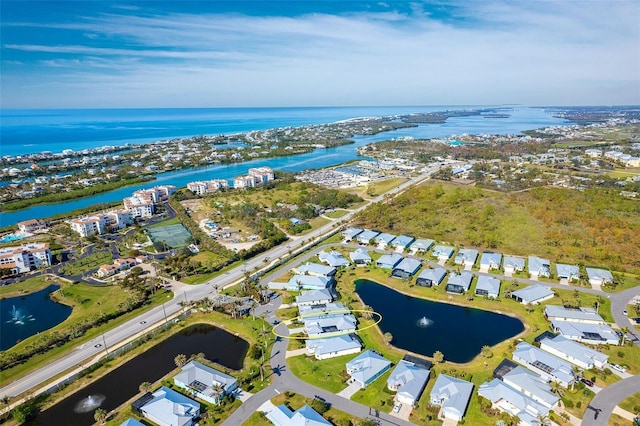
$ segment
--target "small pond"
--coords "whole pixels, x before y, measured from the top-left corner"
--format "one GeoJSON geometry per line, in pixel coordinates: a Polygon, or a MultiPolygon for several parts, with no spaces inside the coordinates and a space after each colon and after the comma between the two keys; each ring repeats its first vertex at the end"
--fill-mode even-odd
{"type": "Polygon", "coordinates": [[[393,337],[393,346],[427,356],[432,356],[435,351],[443,352],[446,360],[458,363],[468,362],[480,353],[484,345],[492,346],[516,335],[524,330],[524,324],[516,318],[488,311],[411,297],[369,280],[357,280],[356,291],[365,304],[383,316],[379,326],[383,333],[390,332],[393,337]]]}
{"type": "Polygon", "coordinates": [[[88,400],[101,402],[99,406],[109,412],[140,393],[139,387],[142,382],[153,383],[175,368],[175,356],[182,353],[188,357],[193,354],[204,353],[205,358],[233,370],[240,370],[249,345],[245,340],[219,328],[205,324],[197,324],[189,327],[172,336],[133,359],[42,413],[26,425],[59,426],[89,425],[94,423],[94,409],[81,413],[76,412],[78,405],[88,400]]]}
{"type": "Polygon", "coordinates": [[[9,298],[0,300],[0,352],[13,346],[20,341],[38,333],[49,329],[59,324],[69,317],[72,311],[72,307],[52,301],[50,295],[60,287],[57,285],[51,285],[44,289],[28,295],[9,298]]]}

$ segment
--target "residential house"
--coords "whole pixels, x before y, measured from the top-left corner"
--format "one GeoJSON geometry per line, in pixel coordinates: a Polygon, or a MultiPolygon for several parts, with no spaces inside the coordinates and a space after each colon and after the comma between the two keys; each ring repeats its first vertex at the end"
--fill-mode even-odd
{"type": "Polygon", "coordinates": [[[534,256],[528,256],[528,267],[531,278],[536,279],[540,277],[544,277],[549,278],[551,274],[550,269],[550,261],[546,259],[541,258],[534,256]]]}
{"type": "Polygon", "coordinates": [[[399,251],[403,251],[411,245],[415,239],[415,238],[410,236],[404,235],[400,235],[396,237],[390,242],[390,245],[399,251]]]}
{"type": "Polygon", "coordinates": [[[502,376],[503,382],[509,386],[521,392],[532,399],[550,409],[557,407],[560,400],[559,396],[551,392],[551,387],[546,380],[539,375],[521,366],[518,366],[502,376]]]}
{"type": "Polygon", "coordinates": [[[476,261],[478,254],[478,250],[472,249],[460,249],[454,259],[455,264],[459,265],[468,266],[473,266],[476,261]]]}
{"type": "Polygon", "coordinates": [[[470,287],[473,276],[469,271],[464,271],[458,274],[452,271],[447,282],[446,289],[447,293],[461,294],[468,291],[470,287]]]}
{"type": "Polygon", "coordinates": [[[329,315],[305,318],[303,319],[304,329],[308,336],[317,336],[326,335],[323,337],[328,337],[333,335],[337,335],[353,333],[356,331],[357,321],[353,315],[349,314],[344,314],[342,315],[329,315]]]}
{"type": "Polygon", "coordinates": [[[176,375],[173,379],[175,385],[189,392],[196,397],[213,404],[219,404],[224,396],[233,394],[238,388],[237,380],[233,377],[217,370],[195,361],[191,361],[181,368],[181,372],[176,375]]]}
{"type": "Polygon", "coordinates": [[[414,406],[420,398],[429,378],[430,370],[424,367],[404,359],[399,361],[387,380],[387,388],[391,391],[396,393],[396,398],[398,402],[414,406]]]}
{"type": "Polygon", "coordinates": [[[335,267],[328,266],[316,263],[308,262],[304,264],[293,268],[292,267],[292,271],[297,274],[304,275],[319,276],[330,277],[335,275],[336,271],[335,267]]]}
{"type": "Polygon", "coordinates": [[[394,253],[390,255],[385,254],[381,256],[376,262],[376,266],[381,268],[388,269],[392,269],[396,267],[404,258],[398,253],[394,253]]]}
{"type": "Polygon", "coordinates": [[[355,227],[351,227],[346,229],[342,232],[345,242],[349,242],[357,236],[362,232],[363,232],[363,229],[355,227]]]}
{"type": "Polygon", "coordinates": [[[527,396],[522,392],[513,388],[495,377],[492,381],[481,384],[478,390],[478,395],[487,399],[492,402],[492,407],[509,414],[518,417],[520,421],[519,426],[540,426],[540,419],[546,417],[550,410],[544,405],[527,396]]]}
{"type": "Polygon", "coordinates": [[[561,335],[551,338],[546,338],[540,341],[540,348],[545,351],[561,359],[563,359],[581,368],[586,369],[596,368],[601,369],[605,367],[608,361],[608,355],[602,353],[580,344],[561,335]]]}
{"type": "Polygon", "coordinates": [[[434,240],[428,239],[417,239],[411,244],[410,249],[413,254],[420,253],[425,253],[435,244],[434,240]]]}
{"type": "Polygon", "coordinates": [[[326,289],[320,289],[318,290],[312,290],[302,291],[300,295],[296,297],[296,303],[298,307],[303,306],[310,306],[314,305],[330,303],[333,299],[332,295],[330,291],[326,289]]]}
{"type": "Polygon", "coordinates": [[[318,338],[305,340],[307,355],[313,355],[316,359],[321,360],[360,352],[362,348],[362,345],[357,336],[351,334],[342,335],[324,338],[318,338]]]}
{"type": "Polygon", "coordinates": [[[511,274],[519,272],[523,272],[525,268],[525,259],[520,257],[512,256],[504,256],[503,267],[505,274],[511,274]]]}
{"type": "Polygon", "coordinates": [[[122,426],[145,426],[144,424],[137,420],[131,417],[119,425],[122,426]]]}
{"type": "Polygon", "coordinates": [[[419,270],[421,266],[421,262],[418,260],[410,258],[403,258],[401,262],[394,267],[391,275],[392,277],[401,278],[405,279],[413,276],[419,270]]]}
{"type": "Polygon", "coordinates": [[[521,303],[526,305],[530,303],[533,304],[538,304],[555,296],[554,292],[548,287],[541,285],[533,285],[512,292],[511,297],[517,301],[521,303]]]}
{"type": "Polygon", "coordinates": [[[306,405],[295,411],[291,411],[285,404],[282,404],[265,413],[265,417],[276,426],[331,426],[332,424],[310,407],[306,405]]]}
{"type": "Polygon", "coordinates": [[[396,238],[396,236],[391,234],[385,233],[381,233],[374,237],[374,240],[379,247],[381,248],[385,248],[390,245],[392,241],[396,238]]]}
{"type": "Polygon", "coordinates": [[[545,317],[550,321],[566,321],[595,324],[606,324],[605,320],[597,312],[594,308],[587,307],[569,308],[557,305],[547,305],[544,311],[545,317]]]}
{"type": "Polygon", "coordinates": [[[553,381],[559,383],[562,387],[567,387],[572,384],[575,380],[573,369],[569,363],[525,342],[520,342],[516,347],[512,354],[513,360],[523,365],[541,376],[548,381],[553,381]]]}
{"type": "Polygon", "coordinates": [[[485,296],[489,298],[498,298],[501,284],[500,280],[488,275],[479,275],[476,286],[475,294],[479,296],[485,296]]]}
{"type": "Polygon", "coordinates": [[[299,312],[300,316],[304,318],[319,317],[338,316],[342,316],[351,312],[348,308],[347,308],[340,302],[329,302],[320,304],[299,306],[299,312]]]}
{"type": "Polygon", "coordinates": [[[561,280],[565,280],[570,282],[579,280],[580,277],[579,268],[577,265],[572,265],[556,263],[556,274],[557,278],[561,280]]]}
{"type": "Polygon", "coordinates": [[[600,285],[600,286],[614,282],[613,281],[613,277],[610,271],[605,269],[587,267],[586,270],[590,285],[600,285]]]}
{"type": "Polygon", "coordinates": [[[460,422],[464,416],[474,387],[473,383],[449,376],[445,374],[440,374],[437,379],[430,393],[430,403],[433,405],[438,405],[442,407],[441,411],[444,418],[460,422]]]}
{"type": "Polygon", "coordinates": [[[486,272],[490,270],[500,270],[501,266],[502,258],[502,254],[498,253],[490,252],[483,252],[481,257],[480,264],[480,271],[486,272]]]}
{"type": "Polygon", "coordinates": [[[287,289],[295,291],[298,290],[317,290],[328,289],[334,282],[333,277],[318,276],[308,275],[294,275],[288,282],[287,289]]]}
{"type": "Polygon", "coordinates": [[[416,284],[420,286],[429,287],[433,285],[438,285],[442,282],[446,275],[447,271],[445,268],[440,267],[436,267],[433,269],[424,269],[419,275],[416,280],[416,284]]]}
{"type": "Polygon", "coordinates": [[[331,267],[336,268],[348,266],[351,264],[340,252],[334,250],[328,252],[322,251],[318,253],[318,258],[324,263],[331,267]]]}
{"type": "Polygon", "coordinates": [[[163,386],[151,395],[151,399],[140,407],[140,413],[153,422],[161,426],[189,426],[194,425],[196,419],[200,414],[200,404],[193,400],[173,390],[163,386]]]}
{"type": "Polygon", "coordinates": [[[373,261],[366,249],[359,248],[349,254],[350,259],[355,265],[360,266],[364,266],[369,264],[373,261]]]}
{"type": "Polygon", "coordinates": [[[391,366],[391,362],[372,350],[368,350],[346,363],[346,368],[347,372],[351,377],[348,382],[349,384],[354,382],[359,384],[361,388],[365,388],[388,370],[391,366]]]}
{"type": "Polygon", "coordinates": [[[51,252],[49,242],[32,242],[18,246],[0,247],[0,269],[9,269],[14,273],[24,273],[42,267],[51,266],[51,252]]]}
{"type": "Polygon", "coordinates": [[[380,233],[376,231],[370,230],[365,230],[359,234],[357,238],[358,243],[362,245],[369,245],[370,241],[377,237],[380,233]]]}
{"type": "Polygon", "coordinates": [[[551,326],[554,332],[558,333],[568,339],[589,344],[596,345],[605,344],[616,345],[620,344],[619,337],[612,328],[604,324],[580,323],[581,322],[555,320],[551,322],[551,326]]]}
{"type": "Polygon", "coordinates": [[[438,245],[439,246],[435,246],[432,252],[432,256],[436,257],[439,260],[446,261],[451,258],[454,252],[455,251],[453,247],[438,245]]]}

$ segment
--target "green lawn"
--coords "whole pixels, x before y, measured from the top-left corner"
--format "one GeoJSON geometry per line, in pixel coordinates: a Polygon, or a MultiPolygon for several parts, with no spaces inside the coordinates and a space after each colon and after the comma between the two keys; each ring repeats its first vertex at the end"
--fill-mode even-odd
{"type": "Polygon", "coordinates": [[[157,228],[171,225],[180,224],[181,224],[180,220],[176,217],[174,218],[159,222],[153,225],[146,227],[149,228],[157,228]]]}
{"type": "Polygon", "coordinates": [[[636,414],[640,414],[640,392],[637,392],[632,395],[628,397],[619,404],[618,405],[622,408],[632,413],[636,414]]]}
{"type": "Polygon", "coordinates": [[[328,213],[325,213],[325,216],[330,217],[328,218],[336,219],[341,217],[349,213],[349,211],[340,209],[337,209],[333,211],[328,213]]]}
{"type": "Polygon", "coordinates": [[[57,282],[47,277],[38,276],[38,277],[29,278],[23,281],[6,286],[0,286],[0,298],[7,298],[25,295],[41,290],[51,284],[57,282]]]}
{"type": "Polygon", "coordinates": [[[88,271],[99,267],[105,264],[112,264],[113,259],[111,251],[100,251],[102,252],[97,252],[75,261],[67,264],[64,267],[64,275],[80,275],[88,271]]]}

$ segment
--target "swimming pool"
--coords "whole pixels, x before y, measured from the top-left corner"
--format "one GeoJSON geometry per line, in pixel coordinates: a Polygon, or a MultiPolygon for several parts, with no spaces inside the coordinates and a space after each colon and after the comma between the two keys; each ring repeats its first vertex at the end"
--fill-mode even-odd
{"type": "Polygon", "coordinates": [[[23,239],[24,238],[26,238],[26,236],[21,235],[9,234],[8,234],[1,237],[0,238],[0,243],[4,243],[11,242],[23,239]]]}

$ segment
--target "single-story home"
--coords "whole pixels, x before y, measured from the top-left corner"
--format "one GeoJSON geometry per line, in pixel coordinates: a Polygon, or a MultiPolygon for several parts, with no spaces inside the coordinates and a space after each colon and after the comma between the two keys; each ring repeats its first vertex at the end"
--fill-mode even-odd
{"type": "Polygon", "coordinates": [[[301,290],[316,290],[327,289],[332,285],[334,281],[333,277],[320,276],[306,275],[294,275],[289,281],[287,285],[287,289],[292,291],[301,290]]]}
{"type": "Polygon", "coordinates": [[[502,377],[503,382],[515,389],[519,390],[527,396],[550,409],[555,408],[560,400],[559,396],[551,392],[551,387],[546,380],[539,375],[521,366],[517,366],[502,377]]]}
{"type": "Polygon", "coordinates": [[[346,364],[347,372],[351,377],[347,383],[358,383],[361,388],[365,388],[388,370],[391,366],[391,362],[386,359],[373,350],[369,349],[348,362],[346,364]]]}
{"type": "Polygon", "coordinates": [[[594,350],[586,346],[580,344],[561,335],[551,338],[546,338],[540,341],[540,348],[545,351],[553,355],[570,362],[575,365],[581,368],[586,369],[596,368],[601,369],[605,367],[608,361],[608,355],[594,350]]]}
{"type": "Polygon", "coordinates": [[[368,265],[372,262],[372,258],[366,250],[362,248],[359,248],[349,254],[350,259],[355,265],[360,266],[368,265]]]}
{"type": "Polygon", "coordinates": [[[580,279],[579,267],[576,265],[572,265],[556,263],[556,275],[558,279],[563,280],[572,281],[576,281],[580,279]]]}
{"type": "Polygon", "coordinates": [[[541,285],[533,285],[512,292],[512,298],[519,302],[523,304],[538,304],[555,296],[554,292],[548,287],[541,285]]]}
{"type": "Polygon", "coordinates": [[[348,334],[330,337],[310,339],[305,341],[306,349],[309,356],[313,355],[317,359],[321,360],[360,352],[362,347],[361,343],[355,335],[348,334]]]}
{"type": "Polygon", "coordinates": [[[422,366],[403,359],[399,361],[387,380],[387,388],[393,392],[397,392],[396,396],[397,402],[414,406],[420,398],[429,378],[430,371],[422,366]]]}
{"type": "Polygon", "coordinates": [[[364,231],[358,235],[357,239],[358,243],[364,245],[368,245],[370,242],[372,240],[380,234],[379,232],[371,230],[366,230],[364,231]]]}
{"type": "Polygon", "coordinates": [[[419,270],[421,266],[421,262],[418,260],[410,258],[404,258],[401,262],[394,267],[391,276],[398,278],[408,278],[413,276],[419,270]]]}
{"type": "Polygon", "coordinates": [[[412,244],[415,239],[415,238],[410,236],[404,235],[399,235],[390,242],[390,245],[395,248],[399,250],[403,250],[407,248],[412,244]]]}
{"type": "Polygon", "coordinates": [[[606,324],[605,320],[597,312],[594,308],[587,307],[569,308],[558,305],[547,305],[544,310],[544,314],[547,320],[552,321],[558,320],[563,321],[597,324],[606,324]]]}
{"type": "Polygon", "coordinates": [[[431,287],[433,285],[438,285],[442,282],[446,275],[447,271],[445,268],[440,267],[436,267],[433,269],[424,269],[419,275],[416,280],[416,285],[427,287],[431,287]]]}
{"type": "Polygon", "coordinates": [[[305,275],[320,276],[329,277],[335,275],[337,268],[329,266],[310,262],[305,263],[305,264],[292,268],[293,272],[300,275],[305,275]]]}
{"type": "Polygon", "coordinates": [[[340,302],[331,302],[322,304],[299,306],[299,315],[304,318],[309,319],[313,317],[342,316],[351,312],[348,308],[347,308],[340,302]]]}
{"type": "Polygon", "coordinates": [[[594,324],[555,320],[550,323],[553,330],[568,339],[594,345],[606,344],[615,345],[619,344],[619,337],[612,328],[604,324],[594,324]]]}
{"type": "Polygon", "coordinates": [[[194,420],[200,415],[200,404],[197,402],[169,388],[163,386],[158,390],[149,396],[152,397],[139,408],[141,415],[149,419],[153,422],[161,426],[190,426],[194,424],[194,420]]]}
{"type": "Polygon", "coordinates": [[[480,269],[485,271],[494,270],[499,270],[501,267],[502,257],[502,253],[487,252],[483,252],[480,261],[480,269]]]}
{"type": "Polygon", "coordinates": [[[468,266],[472,266],[476,261],[478,254],[478,250],[472,249],[460,249],[454,259],[455,264],[460,265],[468,266]]]}
{"type": "Polygon", "coordinates": [[[491,276],[483,275],[479,275],[476,286],[475,294],[479,296],[485,296],[489,298],[498,298],[501,284],[500,280],[491,276]]]}
{"type": "Polygon", "coordinates": [[[326,335],[325,337],[336,335],[352,333],[356,331],[357,325],[356,318],[350,314],[345,314],[338,316],[328,316],[303,318],[304,330],[308,336],[317,336],[326,335]]]}
{"type": "Polygon", "coordinates": [[[526,342],[520,342],[516,347],[512,354],[512,359],[538,374],[546,380],[557,382],[563,387],[567,387],[575,381],[575,377],[572,366],[567,362],[548,353],[526,342]]]}
{"type": "Polygon", "coordinates": [[[398,253],[394,253],[390,255],[382,255],[376,262],[376,266],[381,268],[388,269],[392,269],[396,267],[404,258],[398,253]]]}
{"type": "Polygon", "coordinates": [[[434,244],[434,240],[428,239],[417,239],[410,245],[410,250],[414,253],[424,252],[425,254],[434,244]]]}
{"type": "Polygon", "coordinates": [[[144,424],[137,420],[131,417],[119,425],[122,426],[145,426],[144,424]]]}
{"type": "Polygon", "coordinates": [[[492,381],[481,384],[478,390],[479,395],[491,401],[492,407],[520,418],[519,426],[540,426],[540,418],[546,417],[550,410],[544,405],[527,396],[522,392],[510,386],[495,377],[492,381]]]}
{"type": "Polygon", "coordinates": [[[355,227],[350,227],[341,232],[343,236],[345,241],[349,242],[350,241],[363,232],[363,229],[355,227]]]}
{"type": "Polygon", "coordinates": [[[541,277],[550,277],[551,274],[550,269],[550,261],[546,259],[540,258],[536,256],[528,256],[528,268],[530,276],[535,279],[541,277]]]}
{"type": "Polygon", "coordinates": [[[296,303],[298,307],[305,306],[309,306],[329,303],[334,299],[330,291],[326,289],[321,289],[319,290],[312,290],[302,291],[300,295],[296,297],[296,303]]]}
{"type": "Polygon", "coordinates": [[[613,277],[610,271],[605,269],[586,267],[586,271],[590,284],[595,285],[602,285],[613,282],[613,277]]]}
{"type": "Polygon", "coordinates": [[[453,247],[438,245],[439,246],[435,246],[432,252],[432,256],[436,257],[439,260],[443,260],[445,261],[449,259],[453,254],[455,250],[453,247]]]}
{"type": "Polygon", "coordinates": [[[336,268],[348,266],[351,264],[340,252],[334,250],[327,252],[322,251],[318,253],[318,258],[324,263],[331,267],[336,268]]]}
{"type": "Polygon", "coordinates": [[[396,238],[396,236],[391,234],[385,233],[381,233],[374,237],[374,239],[377,245],[383,248],[385,248],[390,245],[392,241],[396,238]]]}
{"type": "Polygon", "coordinates": [[[212,404],[218,404],[225,395],[232,394],[238,387],[237,380],[233,377],[217,370],[195,361],[191,361],[181,368],[182,371],[173,378],[175,385],[212,404]]]}
{"type": "Polygon", "coordinates": [[[470,287],[473,276],[469,271],[464,271],[460,274],[453,272],[449,276],[446,287],[446,292],[451,293],[457,294],[461,294],[468,291],[470,287]]]}
{"type": "Polygon", "coordinates": [[[518,272],[523,272],[525,268],[525,259],[520,257],[512,256],[508,255],[504,257],[503,266],[505,273],[512,274],[518,272]]]}
{"type": "Polygon", "coordinates": [[[442,407],[442,415],[446,418],[459,422],[463,418],[470,400],[474,385],[470,382],[449,376],[445,374],[440,374],[437,379],[430,393],[430,403],[433,405],[438,405],[442,407]]]}
{"type": "Polygon", "coordinates": [[[331,426],[332,424],[309,406],[305,405],[297,410],[292,412],[285,404],[282,404],[265,413],[265,417],[272,423],[277,426],[298,426],[302,425],[313,426],[331,426]]]}

